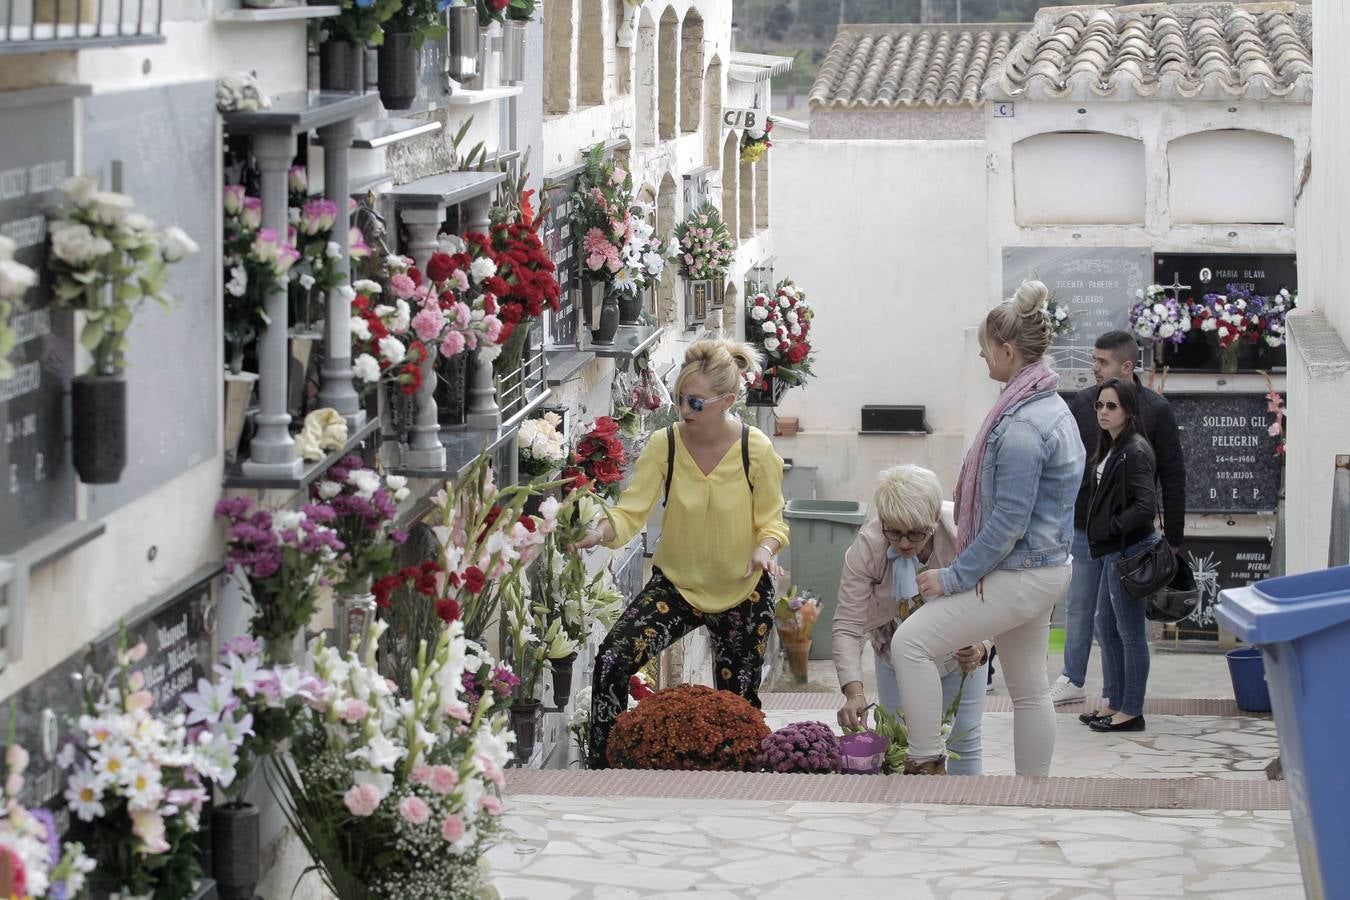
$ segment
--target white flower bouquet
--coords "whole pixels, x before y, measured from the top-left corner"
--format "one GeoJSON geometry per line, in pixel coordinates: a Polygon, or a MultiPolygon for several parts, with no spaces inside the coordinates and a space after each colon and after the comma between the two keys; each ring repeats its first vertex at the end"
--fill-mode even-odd
{"type": "Polygon", "coordinates": [[[408,697],[399,697],[375,667],[375,651],[385,624],[373,626],[364,656],[345,655],[318,638],[310,647],[316,675],[331,688],[325,702],[303,712],[297,723],[293,747],[294,766],[273,766],[273,788],[290,824],[309,851],[326,886],[340,900],[478,897],[490,891],[479,858],[499,835],[500,791],[511,737],[501,699],[486,678],[473,677],[492,664],[477,646],[466,642],[461,621],[451,621],[433,646],[422,644],[408,697]]]}
{"type": "Polygon", "coordinates": [[[560,429],[562,418],[554,412],[545,412],[541,417],[524,420],[521,424],[517,436],[519,451],[519,466],[521,473],[533,478],[542,476],[561,468],[568,456],[568,446],[560,429]]]}

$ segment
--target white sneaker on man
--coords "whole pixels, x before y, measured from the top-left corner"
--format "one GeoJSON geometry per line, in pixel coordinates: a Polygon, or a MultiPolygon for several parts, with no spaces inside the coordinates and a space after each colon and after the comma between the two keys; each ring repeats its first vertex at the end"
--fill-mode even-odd
{"type": "Polygon", "coordinates": [[[1066,676],[1062,675],[1050,686],[1049,694],[1053,704],[1058,705],[1071,702],[1084,700],[1086,696],[1084,687],[1074,685],[1066,676]]]}

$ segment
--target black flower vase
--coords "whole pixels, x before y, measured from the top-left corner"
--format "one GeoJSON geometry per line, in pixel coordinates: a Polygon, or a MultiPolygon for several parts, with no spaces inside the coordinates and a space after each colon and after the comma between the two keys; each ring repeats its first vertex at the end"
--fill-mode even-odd
{"type": "Polygon", "coordinates": [[[217,892],[221,900],[253,900],[255,888],[260,877],[260,848],[259,809],[251,803],[233,803],[213,808],[211,815],[211,834],[213,873],[217,892]]]}
{"type": "Polygon", "coordinates": [[[603,297],[596,326],[592,328],[592,344],[604,346],[613,345],[621,319],[619,300],[615,293],[607,290],[603,297]]]}
{"type": "Polygon", "coordinates": [[[553,659],[549,661],[552,672],[554,706],[559,709],[564,708],[567,704],[571,696],[574,665],[578,654],[574,652],[567,656],[559,659],[553,659]]]}
{"type": "Polygon", "coordinates": [[[108,484],[117,482],[126,464],[127,450],[127,414],[126,407],[127,385],[123,373],[109,375],[83,375],[75,377],[72,384],[72,440],[73,462],[80,479],[87,484],[108,484]]]}
{"type": "Polygon", "coordinates": [[[640,290],[635,291],[622,293],[618,299],[619,309],[619,325],[639,325],[643,306],[644,292],[640,290]]]}
{"type": "Polygon", "coordinates": [[[541,705],[539,700],[512,703],[509,709],[511,725],[515,736],[515,757],[517,765],[523,766],[528,763],[533,753],[536,737],[537,714],[541,705]]]}
{"type": "Polygon", "coordinates": [[[414,34],[403,32],[385,32],[383,42],[378,49],[378,83],[380,98],[386,109],[400,110],[410,108],[417,96],[417,66],[418,52],[413,43],[414,34]]]}
{"type": "Polygon", "coordinates": [[[364,93],[364,48],[354,42],[339,40],[328,40],[321,44],[319,49],[320,65],[320,88],[325,91],[356,93],[364,93]]]}

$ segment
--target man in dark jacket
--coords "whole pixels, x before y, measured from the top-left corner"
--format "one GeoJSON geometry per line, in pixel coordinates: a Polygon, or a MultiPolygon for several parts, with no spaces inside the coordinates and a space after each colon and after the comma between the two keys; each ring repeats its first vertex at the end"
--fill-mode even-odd
{"type": "MultiPolygon", "coordinates": [[[[1139,349],[1134,337],[1125,331],[1112,331],[1101,335],[1094,343],[1093,372],[1098,385],[1112,378],[1133,378],[1139,390],[1144,431],[1155,453],[1165,536],[1169,544],[1179,552],[1184,536],[1185,498],[1185,464],[1176,421],[1169,402],[1159,394],[1142,386],[1135,371],[1139,349]]],[[[1087,509],[1091,493],[1093,466],[1088,464],[1076,502],[1072,580],[1066,596],[1066,624],[1064,664],[1061,676],[1050,687],[1051,698],[1056,704],[1085,699],[1084,682],[1090,656],[1098,598],[1105,597],[1101,562],[1091,559],[1087,534],[1087,509]]],[[[1099,429],[1094,408],[1098,387],[1081,389],[1068,404],[1075,416],[1089,461],[1094,457],[1099,429]]]]}

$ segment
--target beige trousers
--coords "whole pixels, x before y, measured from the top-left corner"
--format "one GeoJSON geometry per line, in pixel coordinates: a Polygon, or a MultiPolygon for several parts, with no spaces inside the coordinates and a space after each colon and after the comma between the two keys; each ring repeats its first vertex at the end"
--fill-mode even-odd
{"type": "MultiPolygon", "coordinates": [[[[1049,620],[1053,606],[1065,596],[1071,576],[1071,565],[1015,570],[995,570],[983,579],[982,598],[978,589],[929,601],[902,623],[891,640],[891,651],[908,731],[908,755],[919,761],[944,754],[941,734],[942,690],[936,662],[960,648],[985,639],[993,639],[1013,703],[1015,768],[1018,775],[1048,776],[1055,740],[1056,718],[1048,693],[1046,666],[1049,620]]],[[[984,686],[967,683],[965,690],[984,690],[984,686]]]]}

